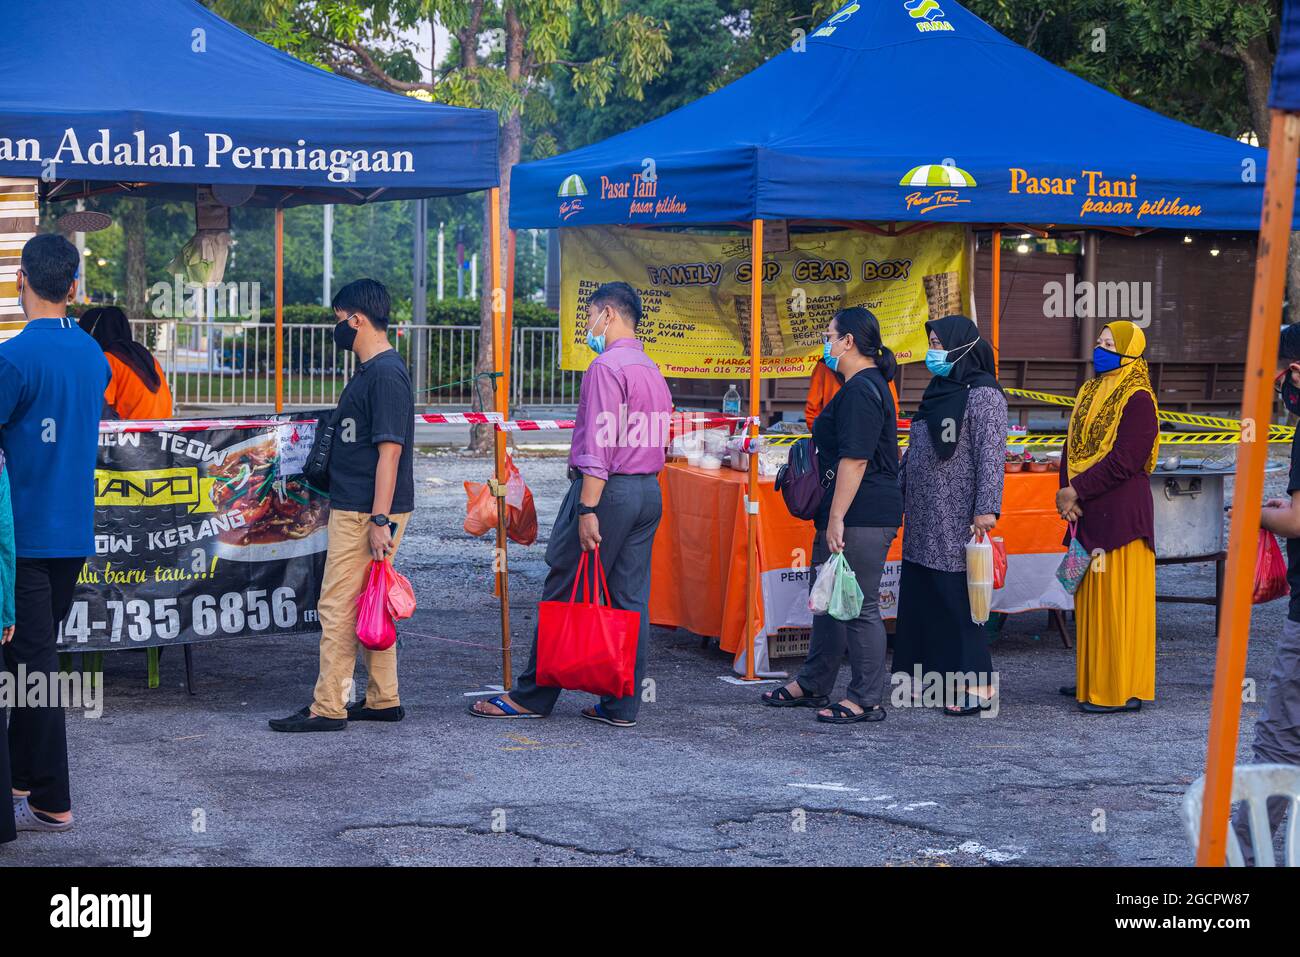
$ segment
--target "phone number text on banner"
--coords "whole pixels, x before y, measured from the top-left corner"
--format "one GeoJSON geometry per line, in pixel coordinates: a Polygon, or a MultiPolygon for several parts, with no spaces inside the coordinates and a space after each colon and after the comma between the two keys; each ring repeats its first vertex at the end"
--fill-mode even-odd
{"type": "Polygon", "coordinates": [[[300,473],[314,435],[314,421],[299,422],[290,420],[249,427],[212,422],[203,430],[101,432],[95,483],[96,509],[95,552],[81,572],[70,613],[61,628],[60,651],[113,650],[316,630],[316,607],[327,545],[328,497],[312,488],[300,473]]]}

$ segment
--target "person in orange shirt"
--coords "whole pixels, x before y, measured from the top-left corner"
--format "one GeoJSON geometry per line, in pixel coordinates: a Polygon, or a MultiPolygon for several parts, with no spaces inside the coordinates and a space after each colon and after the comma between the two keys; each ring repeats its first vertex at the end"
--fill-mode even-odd
{"type": "Polygon", "coordinates": [[[160,365],[147,348],[133,340],[129,322],[124,312],[116,306],[90,308],[79,320],[80,328],[93,337],[103,350],[112,371],[112,377],[104,397],[106,409],[121,420],[166,419],[173,415],[173,397],[160,365]]]}
{"type": "Polygon", "coordinates": [[[842,386],[838,376],[827,367],[825,363],[819,360],[816,365],[812,374],[807,398],[805,404],[805,417],[807,425],[811,429],[813,422],[821,411],[838,392],[842,386]]]}

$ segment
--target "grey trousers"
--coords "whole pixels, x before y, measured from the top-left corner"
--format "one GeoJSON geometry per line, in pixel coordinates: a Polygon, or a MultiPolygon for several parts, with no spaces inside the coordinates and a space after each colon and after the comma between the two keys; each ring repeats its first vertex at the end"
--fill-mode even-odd
{"type": "MultiPolygon", "coordinates": [[[[814,696],[829,695],[837,679],[839,668],[847,650],[851,671],[846,697],[864,709],[881,704],[887,679],[886,654],[887,635],[879,612],[879,585],[888,551],[898,527],[850,527],[845,529],[845,557],[864,595],[861,611],[856,619],[841,622],[827,614],[814,616],[809,654],[796,679],[805,693],[814,696]]],[[[830,557],[824,531],[818,531],[814,542],[811,584],[820,568],[830,557]]]]}
{"type": "MultiPolygon", "coordinates": [[[[610,475],[596,512],[601,537],[600,556],[610,590],[610,603],[617,608],[641,613],[636,659],[636,693],[626,698],[602,698],[602,709],[608,717],[631,720],[637,716],[649,645],[649,603],[652,542],[660,521],[662,505],[657,474],[640,475],[610,475]]],[[[582,485],[580,478],[573,482],[560,507],[545,555],[549,570],[542,591],[541,601],[567,601],[571,593],[580,556],[577,509],[582,485]]],[[[549,715],[562,689],[536,685],[537,633],[535,628],[529,666],[509,693],[512,700],[528,711],[549,715]]]]}
{"type": "MultiPolygon", "coordinates": [[[[1253,753],[1255,762],[1300,765],[1300,624],[1288,618],[1285,622],[1268,679],[1261,712],[1255,726],[1253,753]]],[[[1244,803],[1234,816],[1233,825],[1242,847],[1246,865],[1253,865],[1253,851],[1250,842],[1248,817],[1244,803]]],[[[1269,799],[1268,809],[1271,832],[1275,834],[1286,814],[1288,802],[1281,798],[1269,799]]]]}

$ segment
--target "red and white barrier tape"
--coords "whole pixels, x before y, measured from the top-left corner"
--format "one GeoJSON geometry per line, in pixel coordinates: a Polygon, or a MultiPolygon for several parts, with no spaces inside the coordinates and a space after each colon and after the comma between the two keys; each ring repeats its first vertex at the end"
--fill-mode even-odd
{"type": "MultiPolygon", "coordinates": [[[[244,419],[123,420],[107,420],[99,422],[100,433],[189,432],[216,429],[242,429],[314,424],[314,419],[281,420],[265,418],[244,419]]],[[[416,415],[416,421],[429,424],[468,425],[492,424],[499,431],[512,432],[573,429],[577,421],[570,419],[544,420],[507,420],[498,412],[471,413],[421,413],[416,415]]],[[[708,427],[735,423],[744,426],[756,421],[748,417],[706,413],[673,414],[672,420],[674,424],[708,427]]]]}

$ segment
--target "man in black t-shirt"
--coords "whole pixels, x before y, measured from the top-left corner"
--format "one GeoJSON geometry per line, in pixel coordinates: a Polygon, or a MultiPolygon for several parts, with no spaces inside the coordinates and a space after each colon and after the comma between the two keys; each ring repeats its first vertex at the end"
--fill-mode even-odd
{"type": "MultiPolygon", "coordinates": [[[[1267,501],[1261,514],[1261,528],[1286,538],[1287,576],[1291,591],[1288,615],[1278,642],[1263,699],[1263,706],[1255,726],[1253,756],[1256,763],[1300,765],[1300,434],[1299,430],[1291,445],[1291,465],[1286,498],[1267,501]]],[[[1278,387],[1287,411],[1300,416],[1300,325],[1283,326],[1279,355],[1278,387]]],[[[1254,864],[1246,808],[1243,803],[1234,819],[1234,828],[1240,841],[1246,864],[1254,864]]],[[[1275,833],[1285,816],[1288,802],[1280,797],[1267,802],[1271,832],[1275,833]]]]}
{"type": "Polygon", "coordinates": [[[360,363],[340,397],[334,417],[335,432],[329,463],[331,508],[328,529],[329,545],[317,609],[321,625],[320,668],[312,704],[286,718],[269,721],[273,731],[343,731],[351,720],[399,721],[405,713],[398,696],[396,645],[380,651],[362,649],[369,678],[365,697],[349,705],[358,644],[356,633],[357,603],[372,562],[392,558],[414,506],[413,454],[414,436],[414,402],[408,370],[387,339],[390,299],[383,285],[372,279],[360,279],[341,288],[331,303],[337,320],[333,338],[338,349],[354,351],[360,363]]]}

